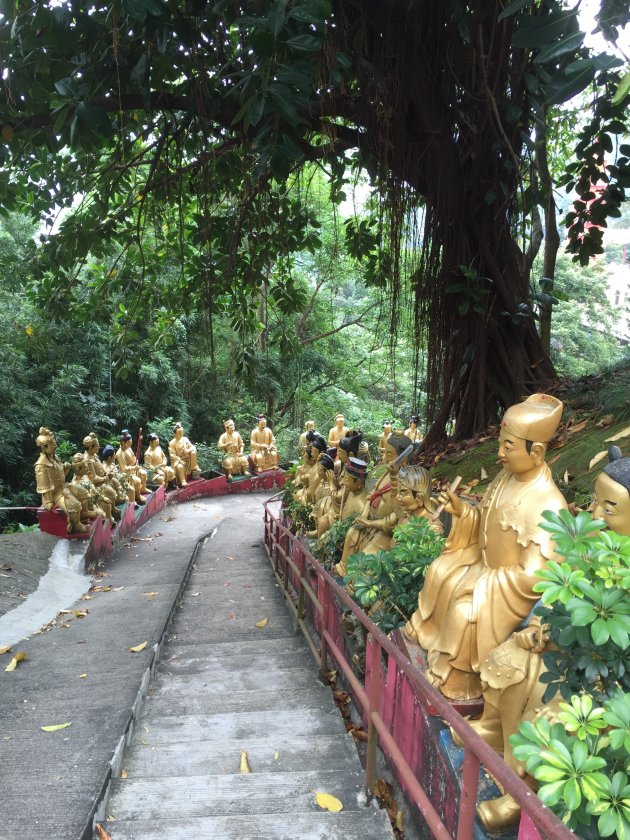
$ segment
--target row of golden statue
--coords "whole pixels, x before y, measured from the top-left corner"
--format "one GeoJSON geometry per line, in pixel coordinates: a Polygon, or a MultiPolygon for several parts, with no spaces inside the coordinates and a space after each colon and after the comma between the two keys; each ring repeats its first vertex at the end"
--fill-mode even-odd
{"type": "Polygon", "coordinates": [[[118,450],[106,444],[99,457],[100,441],[93,431],[83,439],[84,451],[75,453],[70,462],[63,463],[56,454],[57,442],[54,432],[42,426],[35,441],[41,453],[35,465],[36,488],[42,499],[42,506],[48,510],[58,508],[67,514],[67,533],[86,533],[93,520],[99,517],[113,525],[120,514],[115,505],[127,502],[142,505],[146,503],[148,493],[147,480],[156,486],[169,485],[186,486],[188,477],[197,478],[199,474],[196,448],[186,436],[181,423],[175,423],[173,437],[168,446],[170,465],[156,434],[148,435],[149,444],[144,455],[144,467],[140,465],[132,447],[133,437],[127,429],[121,431],[118,450]],[[69,483],[66,478],[71,468],[74,474],[69,483]]]}
{"type": "MultiPolygon", "coordinates": [[[[539,596],[532,590],[540,572],[555,556],[552,536],[540,527],[544,510],[558,512],[568,507],[545,461],[545,454],[562,418],[563,403],[551,395],[537,394],[506,410],[499,429],[498,456],[503,468],[488,487],[479,505],[473,506],[449,490],[431,499],[432,482],[426,469],[409,463],[414,460],[414,440],[409,431],[392,431],[382,449],[384,468],[372,478],[372,488],[366,489],[368,455],[361,431],[350,431],[341,423],[327,441],[311,428],[305,433],[302,463],[294,479],[295,498],[311,507],[315,528],[308,536],[320,537],[336,522],[358,514],[347,534],[336,573],[345,577],[348,557],[358,552],[373,553],[391,548],[394,526],[417,516],[425,517],[438,532],[443,528],[436,514],[436,504],[451,516],[451,528],[441,554],[429,566],[414,614],[403,630],[408,642],[422,648],[427,658],[426,678],[448,699],[459,702],[484,697],[483,717],[471,724],[491,746],[503,752],[506,762],[522,776],[525,768],[514,759],[508,738],[517,731],[521,722],[555,714],[560,697],[548,704],[541,703],[545,686],[538,679],[545,669],[542,656],[547,640],[539,619],[531,616],[539,596]]],[[[620,535],[630,536],[630,458],[622,458],[618,447],[610,449],[610,461],[596,480],[592,513],[620,535]]],[[[480,804],[478,811],[487,829],[494,830],[514,822],[521,809],[508,794],[480,804]]]]}

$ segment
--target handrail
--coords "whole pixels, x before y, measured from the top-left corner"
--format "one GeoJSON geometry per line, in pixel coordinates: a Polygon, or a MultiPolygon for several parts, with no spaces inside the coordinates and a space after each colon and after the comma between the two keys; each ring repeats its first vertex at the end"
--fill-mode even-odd
{"type": "MultiPolygon", "coordinates": [[[[347,676],[368,721],[367,787],[372,790],[375,782],[375,750],[378,739],[385,753],[392,761],[421,811],[436,838],[452,838],[441,820],[380,714],[381,651],[385,651],[411,683],[421,705],[432,708],[460,738],[464,745],[464,754],[457,840],[469,840],[473,835],[477,789],[480,763],[484,766],[503,789],[517,801],[539,831],[551,840],[575,840],[575,835],[541,802],[524,782],[474,730],[450,704],[426,679],[422,673],[364,612],[313,556],[308,549],[269,509],[269,505],[280,500],[277,495],[265,502],[265,546],[271,559],[285,556],[284,580],[285,592],[288,584],[288,564],[300,577],[300,589],[305,591],[322,617],[318,662],[322,675],[326,670],[327,655],[332,655],[347,676]],[[327,626],[328,608],[332,594],[346,608],[351,611],[368,633],[367,660],[365,686],[361,686],[350,664],[334,641],[327,626]],[[292,560],[296,544],[324,587],[315,594],[292,560]],[[286,550],[277,544],[283,537],[289,542],[286,550]]],[[[307,635],[307,627],[300,621],[301,630],[307,635]]]]}

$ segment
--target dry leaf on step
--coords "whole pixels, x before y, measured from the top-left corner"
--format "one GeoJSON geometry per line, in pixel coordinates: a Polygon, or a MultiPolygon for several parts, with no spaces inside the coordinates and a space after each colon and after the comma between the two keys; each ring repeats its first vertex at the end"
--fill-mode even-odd
{"type": "Polygon", "coordinates": [[[17,652],[13,657],[5,669],[5,672],[10,672],[15,670],[18,663],[28,659],[28,656],[26,652],[17,652]]]}
{"type": "Polygon", "coordinates": [[[0,647],[0,655],[6,654],[7,653],[11,651],[11,646],[2,646],[4,647],[0,647]]]}
{"type": "Polygon", "coordinates": [[[148,643],[148,641],[146,641],[136,646],[130,647],[128,649],[129,652],[133,652],[135,653],[140,652],[146,648],[148,643]]]}
{"type": "Polygon", "coordinates": [[[487,479],[488,479],[488,474],[486,470],[482,467],[481,466],[480,475],[480,480],[483,481],[487,479]]]}
{"type": "Polygon", "coordinates": [[[159,592],[155,591],[151,591],[143,593],[148,599],[152,600],[156,598],[159,594],[159,592]]]}
{"type": "Polygon", "coordinates": [[[257,622],[255,626],[259,628],[264,628],[268,623],[269,620],[270,619],[266,618],[262,620],[258,622],[257,622]]]}
{"type": "Polygon", "coordinates": [[[79,675],[79,679],[85,679],[89,676],[88,675],[87,673],[82,673],[84,674],[79,675]]]}
{"type": "Polygon", "coordinates": [[[593,469],[594,466],[607,456],[608,452],[605,450],[601,451],[590,460],[589,465],[589,471],[593,469]]]}
{"type": "Polygon", "coordinates": [[[561,455],[557,454],[547,461],[547,465],[550,466],[554,464],[558,461],[560,460],[561,455]]]}
{"type": "Polygon", "coordinates": [[[623,429],[612,437],[606,439],[605,442],[613,442],[618,440],[622,438],[630,436],[630,426],[623,429]]]}
{"type": "Polygon", "coordinates": [[[339,812],[344,809],[342,802],[330,794],[322,792],[313,791],[317,803],[320,808],[333,812],[339,812]]]}
{"type": "Polygon", "coordinates": [[[248,756],[246,751],[242,750],[240,754],[240,760],[239,773],[244,774],[249,774],[252,772],[248,760],[248,756]]]}
{"type": "Polygon", "coordinates": [[[127,779],[128,777],[128,771],[125,769],[124,768],[121,772],[121,778],[123,779],[127,779]]]}
{"type": "Polygon", "coordinates": [[[72,724],[70,721],[65,723],[53,725],[41,726],[40,729],[46,732],[54,732],[65,729],[71,726],[72,724]]]}

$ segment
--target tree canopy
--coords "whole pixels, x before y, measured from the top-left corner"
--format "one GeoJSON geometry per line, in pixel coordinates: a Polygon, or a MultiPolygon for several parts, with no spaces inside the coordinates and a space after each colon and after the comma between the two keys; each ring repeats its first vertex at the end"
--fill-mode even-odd
{"type": "MultiPolygon", "coordinates": [[[[531,233],[538,206],[551,213],[554,203],[546,151],[555,107],[586,88],[592,90],[592,119],[584,126],[563,182],[580,196],[568,217],[571,251],[582,264],[602,251],[601,232],[609,216],[617,214],[630,180],[629,146],[615,147],[616,138],[625,131],[630,86],[617,58],[585,49],[575,8],[556,0],[447,0],[441,4],[409,0],[186,0],[117,0],[113,3],[51,2],[16,4],[0,2],[2,207],[43,218],[49,227],[33,257],[33,293],[55,317],[70,313],[87,323],[106,313],[122,355],[139,340],[138,324],[150,319],[155,343],[168,340],[181,317],[197,317],[211,347],[215,317],[228,317],[238,338],[238,372],[246,376],[262,343],[274,341],[287,361],[297,342],[287,329],[268,331],[263,311],[270,300],[287,317],[305,312],[309,292],[296,279],[295,254],[321,251],[321,205],[309,200],[315,170],[326,174],[331,205],[342,205],[354,178],[367,172],[373,191],[368,213],[345,224],[343,249],[360,264],[363,283],[377,292],[382,320],[388,316],[394,343],[402,312],[414,324],[418,393],[426,391],[426,409],[434,440],[442,435],[449,417],[457,417],[457,435],[470,435],[527,392],[549,385],[556,373],[540,339],[529,303],[529,279],[536,243],[531,233]],[[426,371],[417,362],[426,348],[426,371]]],[[[628,18],[628,0],[603,0],[599,23],[610,39],[628,18]]]]}

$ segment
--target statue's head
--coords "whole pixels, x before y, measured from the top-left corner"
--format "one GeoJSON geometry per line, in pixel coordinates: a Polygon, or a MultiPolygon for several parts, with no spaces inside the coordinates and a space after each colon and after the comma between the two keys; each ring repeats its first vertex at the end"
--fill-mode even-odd
{"type": "Polygon", "coordinates": [[[619,447],[614,446],[609,449],[609,463],[598,477],[595,483],[594,492],[594,502],[592,510],[594,516],[604,520],[610,529],[624,536],[630,536],[630,457],[623,458],[619,447]]]}
{"type": "Polygon", "coordinates": [[[56,438],[53,432],[46,427],[40,427],[38,435],[36,439],[36,444],[44,454],[54,454],[57,447],[56,438]]]}
{"type": "Polygon", "coordinates": [[[84,453],[76,453],[72,456],[71,463],[72,467],[74,471],[77,476],[82,476],[87,470],[87,465],[85,459],[84,453]]]}
{"type": "Polygon", "coordinates": [[[233,420],[231,418],[224,421],[224,427],[226,431],[226,432],[230,433],[234,432],[235,428],[235,424],[233,420]]]}
{"type": "Polygon", "coordinates": [[[132,443],[132,436],[127,429],[123,429],[120,435],[120,449],[124,450],[128,449],[132,443]]]}
{"type": "Polygon", "coordinates": [[[410,466],[402,467],[398,475],[398,494],[397,498],[400,505],[403,509],[408,511],[422,508],[430,497],[431,489],[431,479],[428,470],[421,466],[416,465],[410,466]]]}
{"type": "Polygon", "coordinates": [[[405,435],[403,431],[397,430],[388,437],[385,447],[384,459],[387,464],[391,463],[409,447],[413,443],[409,437],[405,435]]]}
{"type": "Polygon", "coordinates": [[[383,430],[383,434],[387,436],[391,435],[393,428],[393,424],[389,421],[385,421],[382,426],[383,430]]]}
{"type": "Polygon", "coordinates": [[[83,440],[83,444],[84,448],[89,455],[93,455],[98,451],[99,447],[99,440],[95,433],[91,431],[83,440]]]}
{"type": "Polygon", "coordinates": [[[350,457],[346,464],[342,481],[349,491],[361,490],[364,486],[367,473],[367,463],[355,457],[350,457]]]}
{"type": "Polygon", "coordinates": [[[305,430],[307,431],[316,429],[315,428],[315,421],[311,420],[307,420],[305,423],[305,430]]]}
{"type": "Polygon", "coordinates": [[[555,434],[562,416],[563,403],[555,397],[544,394],[534,394],[522,403],[510,407],[505,413],[501,422],[499,438],[499,459],[507,471],[517,475],[523,475],[541,466],[544,461],[547,445],[555,434]]]}
{"type": "Polygon", "coordinates": [[[108,444],[103,449],[101,453],[101,460],[105,463],[110,463],[115,455],[115,451],[114,447],[108,444]]]}
{"type": "Polygon", "coordinates": [[[317,458],[321,453],[325,453],[327,448],[327,444],[326,440],[322,436],[317,433],[314,433],[310,441],[312,449],[317,450],[317,458]]]}
{"type": "Polygon", "coordinates": [[[257,418],[257,425],[260,430],[264,429],[265,428],[267,424],[266,417],[263,415],[258,415],[257,418]]]}
{"type": "Polygon", "coordinates": [[[416,428],[419,422],[419,416],[417,415],[412,415],[409,421],[410,427],[411,428],[416,428]]]}
{"type": "Polygon", "coordinates": [[[174,424],[173,431],[174,436],[176,439],[180,439],[184,434],[184,430],[183,425],[180,423],[182,422],[178,422],[174,424]]]}
{"type": "Polygon", "coordinates": [[[324,453],[319,456],[317,463],[318,472],[323,476],[328,471],[334,470],[334,460],[326,453],[324,453]]]}
{"type": "Polygon", "coordinates": [[[154,449],[159,445],[159,437],[156,433],[152,433],[148,435],[149,448],[154,449]]]}
{"type": "Polygon", "coordinates": [[[345,418],[343,414],[337,414],[335,417],[335,422],[336,426],[340,429],[344,427],[345,423],[345,418]]]}
{"type": "Polygon", "coordinates": [[[357,457],[359,453],[359,447],[363,437],[363,433],[360,431],[349,431],[344,438],[339,441],[337,454],[341,462],[345,464],[351,456],[357,457]]]}

